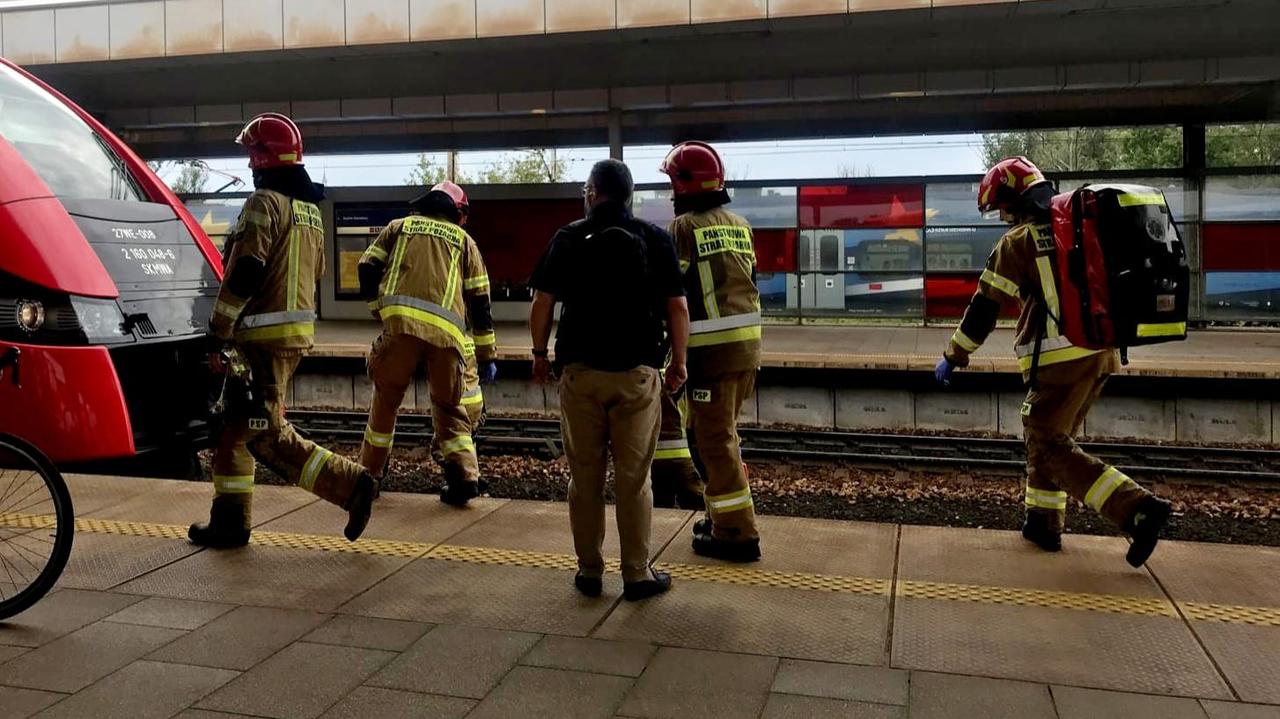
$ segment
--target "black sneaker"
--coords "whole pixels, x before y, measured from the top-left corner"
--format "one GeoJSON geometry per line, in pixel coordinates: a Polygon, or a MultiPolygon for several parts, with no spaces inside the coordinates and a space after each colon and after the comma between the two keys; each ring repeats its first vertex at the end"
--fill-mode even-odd
{"type": "Polygon", "coordinates": [[[1160,534],[1168,523],[1171,513],[1171,505],[1167,501],[1154,496],[1148,496],[1141,500],[1125,528],[1133,541],[1126,555],[1126,559],[1130,565],[1136,568],[1143,566],[1154,551],[1160,534]]]}
{"type": "Polygon", "coordinates": [[[585,596],[591,598],[596,598],[601,596],[603,588],[602,577],[588,577],[579,572],[574,579],[574,584],[578,591],[585,596]]]}
{"type": "Polygon", "coordinates": [[[347,524],[344,530],[344,536],[351,542],[357,541],[366,528],[371,516],[373,502],[377,496],[379,483],[369,473],[365,472],[360,475],[344,508],[348,511],[349,516],[347,524]]]}
{"type": "Polygon", "coordinates": [[[246,546],[249,542],[251,533],[249,529],[224,525],[220,526],[212,522],[192,524],[189,528],[188,537],[192,544],[203,547],[214,549],[231,549],[246,546]]]}
{"type": "Polygon", "coordinates": [[[1062,548],[1062,542],[1061,533],[1054,528],[1050,526],[1048,519],[1044,515],[1036,513],[1029,513],[1024,521],[1022,532],[1022,537],[1046,552],[1059,552],[1062,548]]]}
{"type": "Polygon", "coordinates": [[[640,601],[666,592],[670,589],[672,582],[670,574],[651,569],[651,579],[624,583],[624,598],[628,601],[640,601]]]}
{"type": "Polygon", "coordinates": [[[758,561],[761,557],[761,553],[758,538],[746,540],[728,540],[718,539],[709,534],[695,534],[692,543],[694,553],[705,557],[738,563],[746,563],[758,561]]]}

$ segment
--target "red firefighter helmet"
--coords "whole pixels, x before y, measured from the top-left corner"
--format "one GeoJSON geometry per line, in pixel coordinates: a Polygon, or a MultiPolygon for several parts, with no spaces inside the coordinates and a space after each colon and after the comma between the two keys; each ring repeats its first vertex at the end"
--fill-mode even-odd
{"type": "Polygon", "coordinates": [[[687,141],[675,146],[668,154],[660,166],[659,171],[669,176],[676,197],[701,193],[724,191],[725,187],[725,172],[723,162],[714,148],[707,143],[695,141],[687,141]]]}
{"type": "Polygon", "coordinates": [[[250,167],[255,170],[302,164],[303,156],[302,136],[297,126],[289,117],[278,113],[266,113],[249,120],[235,141],[248,150],[250,157],[250,167]]]}
{"type": "Polygon", "coordinates": [[[1008,210],[1019,197],[1028,190],[1048,181],[1038,167],[1024,156],[1015,156],[1000,161],[989,170],[981,182],[978,195],[979,212],[985,213],[998,209],[1008,210]]]}
{"type": "Polygon", "coordinates": [[[437,184],[431,188],[429,192],[440,192],[446,195],[451,199],[461,215],[461,224],[465,224],[469,214],[469,200],[463,188],[451,181],[446,180],[437,184]]]}

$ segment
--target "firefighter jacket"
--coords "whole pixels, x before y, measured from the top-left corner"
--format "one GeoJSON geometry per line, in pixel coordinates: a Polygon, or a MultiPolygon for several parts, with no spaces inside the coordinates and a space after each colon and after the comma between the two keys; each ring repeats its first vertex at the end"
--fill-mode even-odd
{"type": "Polygon", "coordinates": [[[234,229],[227,238],[224,259],[226,278],[219,292],[210,325],[212,333],[222,339],[283,349],[310,349],[314,341],[316,283],[324,270],[324,228],[320,210],[315,204],[291,198],[275,191],[259,189],[247,199],[234,229]]]}
{"type": "Polygon", "coordinates": [[[380,273],[376,296],[370,307],[381,319],[385,334],[407,334],[441,347],[455,347],[461,356],[465,352],[469,327],[474,339],[476,359],[482,363],[496,359],[496,341],[491,310],[489,281],[483,259],[473,239],[460,227],[443,219],[415,215],[391,222],[368,248],[360,260],[363,276],[380,273]]]}
{"type": "Polygon", "coordinates": [[[1047,224],[1024,223],[1011,228],[1001,239],[991,254],[980,278],[978,290],[972,300],[959,327],[950,340],[945,356],[959,366],[967,366],[969,356],[983,344],[996,324],[1001,308],[1014,301],[1021,303],[1021,313],[1017,325],[1015,349],[1024,379],[1029,379],[1039,338],[1039,366],[1044,368],[1097,354],[1098,350],[1075,347],[1059,330],[1061,314],[1055,262],[1055,244],[1051,226],[1047,224]]]}
{"type": "Polygon", "coordinates": [[[760,361],[761,307],[754,277],[756,263],[751,228],[745,219],[722,208],[684,213],[672,220],[669,231],[674,240],[688,301],[691,324],[688,346],[688,365],[691,377],[757,369],[760,361]]]}

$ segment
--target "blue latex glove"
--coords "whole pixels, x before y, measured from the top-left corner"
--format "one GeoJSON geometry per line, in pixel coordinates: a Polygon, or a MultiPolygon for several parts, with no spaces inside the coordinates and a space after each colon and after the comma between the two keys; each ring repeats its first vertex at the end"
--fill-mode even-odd
{"type": "Polygon", "coordinates": [[[938,382],[944,386],[949,386],[953,372],[957,366],[944,356],[937,364],[935,368],[935,377],[938,382]]]}
{"type": "Polygon", "coordinates": [[[481,384],[493,384],[497,378],[497,367],[496,362],[492,361],[482,362],[479,366],[479,375],[481,384]]]}

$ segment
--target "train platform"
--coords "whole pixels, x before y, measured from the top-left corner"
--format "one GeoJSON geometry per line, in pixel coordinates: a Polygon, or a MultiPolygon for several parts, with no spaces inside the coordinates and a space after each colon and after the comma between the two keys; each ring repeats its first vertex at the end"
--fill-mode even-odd
{"type": "MultiPolygon", "coordinates": [[[[762,365],[767,368],[793,368],[892,371],[931,371],[955,327],[768,325],[764,328],[762,365]]],[[[1192,332],[1186,341],[1132,349],[1130,363],[1120,374],[1147,377],[1255,379],[1280,379],[1280,331],[1207,329],[1192,332]]],[[[365,358],[380,326],[373,321],[322,321],[317,327],[316,346],[311,354],[324,357],[365,358]]],[[[997,329],[980,352],[974,358],[968,372],[1016,374],[1020,372],[1013,350],[1013,330],[997,329]]],[[[531,345],[527,324],[502,322],[497,328],[500,360],[529,360],[531,345]]]]}
{"type": "MultiPolygon", "coordinates": [[[[655,562],[676,578],[671,593],[640,603],[621,602],[619,578],[613,573],[598,600],[576,594],[566,504],[481,499],[466,511],[444,507],[434,496],[387,494],[379,501],[365,538],[353,545],[340,538],[343,514],[298,489],[263,486],[256,491],[254,543],[239,551],[202,551],[185,542],[186,524],[207,513],[210,487],[202,483],[76,475],[68,477],[79,517],[72,559],[57,590],[30,611],[0,626],[0,716],[225,719],[236,717],[596,717],[687,718],[692,717],[984,719],[1278,719],[1280,710],[1280,549],[1166,542],[1145,570],[1126,566],[1122,539],[1069,535],[1065,552],[1043,555],[1009,532],[762,517],[765,559],[756,565],[728,566],[697,559],[688,548],[690,512],[657,511],[652,525],[655,562]]],[[[606,554],[618,556],[612,529],[606,554]]]]}

